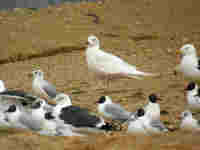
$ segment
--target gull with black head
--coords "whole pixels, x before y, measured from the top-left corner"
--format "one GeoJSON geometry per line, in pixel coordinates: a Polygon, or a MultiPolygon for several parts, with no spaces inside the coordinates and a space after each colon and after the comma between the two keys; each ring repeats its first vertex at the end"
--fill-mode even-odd
{"type": "Polygon", "coordinates": [[[132,113],[127,111],[120,105],[112,102],[112,99],[108,96],[101,96],[97,102],[96,102],[98,105],[98,112],[102,114],[104,116],[113,120],[116,120],[121,122],[122,123],[126,122],[130,117],[131,117],[132,113]]]}
{"type": "Polygon", "coordinates": [[[198,110],[200,110],[200,90],[197,84],[193,82],[190,82],[186,88],[185,90],[186,92],[186,97],[188,105],[188,108],[195,111],[198,110]]]}
{"type": "MultiPolygon", "coordinates": [[[[71,125],[76,128],[81,128],[105,130],[112,130],[112,125],[111,125],[108,123],[104,122],[103,118],[98,117],[92,113],[90,113],[87,109],[72,105],[71,100],[69,96],[65,94],[61,94],[59,100],[58,102],[57,100],[57,104],[54,108],[53,115],[57,117],[58,120],[64,121],[65,124],[67,124],[71,125]]],[[[59,97],[59,95],[56,96],[59,97]]]]}
{"type": "Polygon", "coordinates": [[[144,107],[145,113],[147,116],[153,120],[160,120],[160,107],[159,103],[156,102],[159,100],[161,100],[157,95],[153,93],[154,94],[150,94],[148,98],[149,99],[149,103],[144,107]]]}
{"type": "Polygon", "coordinates": [[[21,121],[23,117],[24,114],[23,113],[21,110],[21,107],[18,105],[12,104],[12,106],[11,104],[5,112],[4,111],[5,116],[5,120],[9,123],[9,127],[14,128],[18,128],[27,129],[27,125],[26,127],[21,121]]]}
{"type": "Polygon", "coordinates": [[[180,128],[183,130],[196,130],[200,131],[200,120],[195,120],[197,119],[193,118],[192,113],[188,110],[187,110],[181,113],[181,121],[180,128]]]}
{"type": "Polygon", "coordinates": [[[44,118],[45,120],[43,124],[43,131],[42,129],[39,133],[43,135],[48,135],[65,136],[84,136],[84,135],[74,132],[73,131],[73,127],[71,125],[67,124],[64,123],[64,122],[57,119],[56,118],[56,117],[52,115],[54,114],[51,112],[46,112],[44,118]]]}
{"type": "Polygon", "coordinates": [[[144,118],[143,118],[145,114],[145,112],[143,108],[141,108],[137,110],[133,119],[129,119],[128,122],[128,127],[127,132],[130,133],[134,133],[141,134],[139,133],[146,134],[147,134],[147,131],[145,129],[144,122],[144,118]]]}

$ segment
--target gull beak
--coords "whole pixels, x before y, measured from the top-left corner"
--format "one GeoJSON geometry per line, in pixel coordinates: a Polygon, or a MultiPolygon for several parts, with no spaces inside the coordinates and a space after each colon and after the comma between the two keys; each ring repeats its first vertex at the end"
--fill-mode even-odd
{"type": "Polygon", "coordinates": [[[163,100],[159,97],[158,96],[157,100],[161,101],[163,100]]]}
{"type": "Polygon", "coordinates": [[[86,45],[90,45],[89,44],[88,40],[87,42],[85,42],[86,45]]]}
{"type": "Polygon", "coordinates": [[[176,54],[181,54],[181,53],[180,49],[177,49],[176,52],[176,54]]]}
{"type": "Polygon", "coordinates": [[[94,104],[99,104],[99,101],[95,101],[97,102],[94,102],[94,104]]]}
{"type": "Polygon", "coordinates": [[[179,120],[182,120],[182,117],[181,116],[177,116],[178,121],[179,120]]]}
{"type": "Polygon", "coordinates": [[[32,73],[28,73],[27,75],[30,79],[31,77],[32,79],[33,75],[32,73]]]}

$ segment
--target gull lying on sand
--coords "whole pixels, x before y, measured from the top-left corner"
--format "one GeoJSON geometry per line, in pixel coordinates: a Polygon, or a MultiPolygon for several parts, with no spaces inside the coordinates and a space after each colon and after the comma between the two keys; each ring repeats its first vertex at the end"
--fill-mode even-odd
{"type": "Polygon", "coordinates": [[[8,122],[9,126],[10,127],[15,128],[19,128],[28,129],[39,133],[43,135],[54,136],[83,136],[83,135],[73,132],[72,133],[72,128],[70,125],[64,124],[63,120],[62,122],[57,121],[53,115],[50,114],[53,112],[48,112],[44,109],[46,105],[46,104],[45,100],[39,99],[37,101],[32,104],[31,108],[25,110],[24,108],[19,106],[20,105],[10,105],[10,106],[6,112],[5,110],[5,120],[8,122]]]}
{"type": "Polygon", "coordinates": [[[156,94],[152,94],[148,96],[149,100],[149,103],[144,107],[145,113],[147,116],[153,120],[160,120],[160,105],[156,102],[161,99],[157,97],[156,94]]]}
{"type": "Polygon", "coordinates": [[[188,110],[187,110],[181,113],[181,121],[180,128],[184,130],[190,130],[194,129],[195,130],[199,130],[200,132],[200,121],[193,118],[192,113],[188,110]]]}
{"type": "Polygon", "coordinates": [[[199,89],[197,84],[193,82],[190,82],[185,90],[186,90],[186,99],[187,97],[188,108],[192,110],[200,110],[200,89],[199,89]]]}
{"type": "Polygon", "coordinates": [[[129,120],[128,132],[140,133],[151,134],[156,134],[164,132],[168,132],[168,130],[160,120],[161,119],[157,120],[152,120],[152,117],[151,119],[147,113],[146,113],[144,109],[139,109],[136,114],[136,116],[133,120],[129,120]]]}
{"type": "Polygon", "coordinates": [[[112,130],[113,128],[111,124],[104,122],[103,118],[98,117],[95,115],[91,113],[86,109],[75,106],[72,105],[70,97],[67,95],[62,93],[57,95],[57,104],[54,108],[53,112],[53,116],[54,116],[58,119],[64,121],[65,124],[67,124],[71,125],[76,128],[86,128],[104,130],[112,130]]]}
{"type": "Polygon", "coordinates": [[[130,133],[134,133],[141,134],[139,133],[146,134],[147,134],[147,131],[145,129],[144,122],[144,118],[143,118],[145,113],[144,109],[141,108],[137,110],[135,115],[134,119],[130,119],[128,122],[128,128],[127,132],[130,133]]]}
{"type": "Polygon", "coordinates": [[[84,135],[77,133],[73,131],[73,127],[71,125],[67,124],[66,125],[63,121],[59,121],[55,116],[53,116],[52,112],[48,112],[46,113],[45,114],[45,120],[43,124],[43,131],[42,129],[39,133],[43,135],[49,135],[66,136],[84,136],[84,135]]]}

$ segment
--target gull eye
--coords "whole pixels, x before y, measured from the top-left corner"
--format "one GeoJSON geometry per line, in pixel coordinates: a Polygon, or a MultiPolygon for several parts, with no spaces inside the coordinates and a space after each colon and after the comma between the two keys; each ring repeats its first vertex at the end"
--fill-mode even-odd
{"type": "Polygon", "coordinates": [[[184,112],[183,115],[184,117],[188,116],[188,112],[184,112]]]}
{"type": "Polygon", "coordinates": [[[188,116],[187,115],[187,113],[184,113],[184,117],[188,116]]]}

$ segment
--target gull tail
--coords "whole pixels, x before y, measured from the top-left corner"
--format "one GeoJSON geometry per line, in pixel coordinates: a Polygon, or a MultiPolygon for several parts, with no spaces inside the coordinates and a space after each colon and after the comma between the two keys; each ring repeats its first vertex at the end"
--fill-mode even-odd
{"type": "Polygon", "coordinates": [[[138,71],[136,70],[134,74],[137,75],[141,76],[139,75],[144,76],[159,76],[159,74],[157,73],[150,73],[138,71]]]}
{"type": "Polygon", "coordinates": [[[132,78],[140,80],[143,80],[143,78],[141,77],[131,75],[127,75],[128,78],[132,78]]]}
{"type": "Polygon", "coordinates": [[[146,76],[157,77],[161,75],[158,73],[149,73],[135,70],[134,72],[129,74],[128,77],[137,79],[141,79],[139,80],[144,79],[140,76],[146,76]]]}

